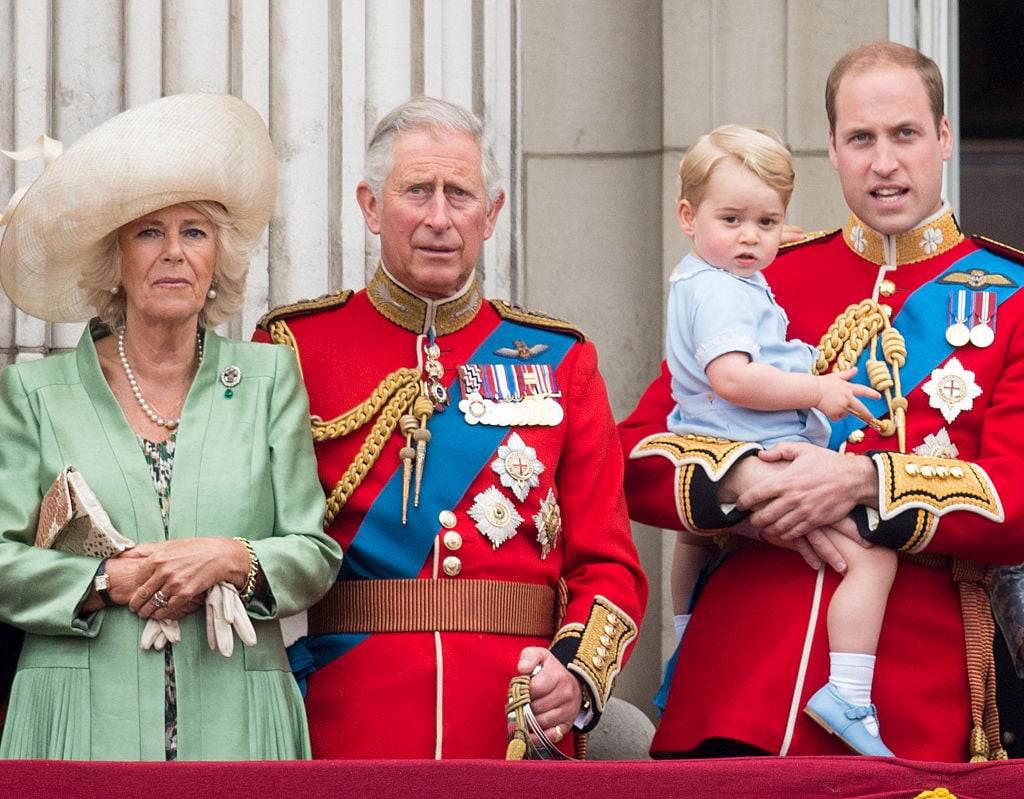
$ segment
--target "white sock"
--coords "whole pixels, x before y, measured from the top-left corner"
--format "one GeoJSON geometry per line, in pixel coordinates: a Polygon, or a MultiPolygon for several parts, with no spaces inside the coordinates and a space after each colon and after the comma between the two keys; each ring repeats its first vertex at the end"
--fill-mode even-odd
{"type": "MultiPolygon", "coordinates": [[[[871,690],[876,656],[856,653],[831,652],[830,659],[831,666],[829,682],[845,700],[856,706],[869,706],[871,702],[871,690]]],[[[865,717],[862,722],[869,733],[875,736],[879,734],[877,722],[874,717],[865,717]]]]}
{"type": "Polygon", "coordinates": [[[682,640],[684,634],[690,620],[692,614],[675,614],[673,618],[674,625],[677,638],[677,643],[682,640]]]}

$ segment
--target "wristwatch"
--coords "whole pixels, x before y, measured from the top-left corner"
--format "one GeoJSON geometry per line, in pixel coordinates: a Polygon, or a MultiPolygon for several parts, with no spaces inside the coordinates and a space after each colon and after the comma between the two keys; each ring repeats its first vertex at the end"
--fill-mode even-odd
{"type": "Polygon", "coordinates": [[[103,559],[100,563],[93,580],[93,586],[106,607],[111,607],[115,604],[109,593],[110,585],[110,579],[105,570],[107,559],[103,559]]]}

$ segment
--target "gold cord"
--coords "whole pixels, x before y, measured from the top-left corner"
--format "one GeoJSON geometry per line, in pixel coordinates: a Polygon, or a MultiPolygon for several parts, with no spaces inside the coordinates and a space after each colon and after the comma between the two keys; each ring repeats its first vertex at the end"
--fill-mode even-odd
{"type": "Polygon", "coordinates": [[[380,411],[380,415],[372,427],[355,458],[339,480],[328,498],[324,518],[325,529],[332,523],[380,456],[386,443],[397,426],[402,415],[408,413],[420,391],[419,371],[413,369],[400,369],[385,377],[368,399],[355,408],[327,422],[313,416],[311,424],[314,440],[319,442],[344,436],[362,427],[380,411]]]}
{"type": "Polygon", "coordinates": [[[866,372],[872,387],[884,395],[890,417],[881,421],[880,433],[884,436],[898,435],[899,452],[906,453],[906,422],[907,399],[902,395],[899,370],[906,362],[907,351],[904,338],[889,320],[889,310],[870,298],[858,304],[851,305],[837,318],[818,344],[819,357],[814,367],[814,373],[820,375],[829,371],[829,364],[834,363],[834,369],[839,371],[855,366],[862,353],[870,347],[870,356],[866,363],[866,372]],[[876,356],[881,342],[882,360],[876,356]]]}
{"type": "Polygon", "coordinates": [[[276,344],[281,344],[289,347],[295,355],[301,377],[304,379],[301,360],[298,354],[298,347],[293,335],[286,321],[282,320],[278,320],[270,324],[268,330],[268,334],[272,342],[276,344]]]}
{"type": "MultiPolygon", "coordinates": [[[[322,442],[346,436],[364,426],[379,413],[379,417],[370,430],[355,458],[338,481],[327,499],[323,523],[325,529],[333,522],[380,456],[386,443],[404,415],[409,413],[421,391],[421,373],[420,369],[400,368],[383,379],[366,400],[347,412],[327,421],[315,415],[311,416],[311,431],[314,442],[322,442]]],[[[282,319],[269,324],[268,332],[272,341],[289,347],[295,355],[302,374],[302,365],[297,343],[286,321],[282,319]]]]}

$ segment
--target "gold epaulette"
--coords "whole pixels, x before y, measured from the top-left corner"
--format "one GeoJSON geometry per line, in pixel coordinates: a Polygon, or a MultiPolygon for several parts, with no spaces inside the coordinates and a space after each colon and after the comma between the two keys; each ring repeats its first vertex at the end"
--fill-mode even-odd
{"type": "Polygon", "coordinates": [[[340,290],[312,299],[306,299],[290,304],[281,305],[271,309],[261,317],[256,326],[268,332],[270,327],[275,321],[311,314],[322,310],[340,307],[346,304],[355,292],[351,290],[340,290]]]}
{"type": "Polygon", "coordinates": [[[970,236],[971,241],[983,249],[998,255],[1019,264],[1024,265],[1024,251],[986,237],[977,235],[970,236]]]}
{"type": "Polygon", "coordinates": [[[548,329],[572,335],[582,342],[588,340],[585,334],[580,328],[565,320],[559,319],[539,312],[527,310],[503,300],[490,300],[491,305],[502,319],[519,323],[530,326],[548,329]]]}
{"type": "Polygon", "coordinates": [[[877,466],[879,478],[879,515],[886,521],[909,509],[920,509],[939,516],[952,511],[965,511],[977,514],[995,522],[1003,522],[1005,514],[999,496],[985,471],[977,465],[966,461],[886,451],[873,453],[872,457],[877,466]]]}
{"type": "Polygon", "coordinates": [[[819,240],[831,237],[842,232],[842,228],[835,228],[827,230],[813,231],[805,234],[805,238],[798,241],[785,243],[780,246],[779,251],[788,251],[819,240]]]}
{"type": "Polygon", "coordinates": [[[561,641],[571,641],[576,644],[575,655],[567,667],[583,679],[589,690],[598,712],[603,712],[606,703],[611,694],[615,678],[621,669],[627,648],[635,639],[638,633],[638,626],[631,618],[603,596],[596,595],[586,625],[570,624],[562,628],[556,636],[553,648],[561,641]]]}
{"type": "Polygon", "coordinates": [[[669,433],[661,433],[646,438],[639,442],[629,454],[631,460],[656,455],[667,458],[676,466],[691,465],[700,466],[711,480],[716,482],[742,457],[749,452],[763,449],[758,443],[735,441],[722,438],[690,434],[680,435],[669,433]]]}

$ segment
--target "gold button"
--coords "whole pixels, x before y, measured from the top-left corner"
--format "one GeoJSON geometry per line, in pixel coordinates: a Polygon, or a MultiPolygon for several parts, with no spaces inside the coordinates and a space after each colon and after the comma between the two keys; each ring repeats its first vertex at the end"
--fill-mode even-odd
{"type": "Polygon", "coordinates": [[[958,466],[950,467],[950,473],[953,477],[958,479],[963,478],[965,474],[962,468],[958,466]]]}
{"type": "Polygon", "coordinates": [[[452,529],[456,526],[457,518],[454,512],[450,510],[443,510],[439,513],[438,517],[440,524],[446,529],[452,529]]]}
{"type": "Polygon", "coordinates": [[[949,468],[942,465],[940,465],[935,467],[936,474],[941,478],[947,478],[949,475],[949,468]]]}
{"type": "Polygon", "coordinates": [[[457,532],[453,530],[450,530],[445,533],[442,540],[445,547],[451,551],[456,551],[461,548],[463,541],[462,536],[457,532]]]}
{"type": "Polygon", "coordinates": [[[607,656],[608,651],[604,646],[599,646],[596,650],[597,655],[603,658],[607,656]]]}
{"type": "Polygon", "coordinates": [[[617,623],[617,618],[614,614],[610,613],[607,616],[607,620],[609,624],[613,625],[617,623]]]}
{"type": "Polygon", "coordinates": [[[604,631],[607,635],[611,635],[615,632],[614,628],[610,625],[605,625],[603,629],[604,629],[604,631]]]}
{"type": "Polygon", "coordinates": [[[603,659],[595,655],[592,659],[593,665],[598,668],[602,668],[604,664],[603,659]]]}
{"type": "Polygon", "coordinates": [[[864,441],[865,437],[865,433],[862,429],[858,429],[853,431],[848,435],[847,440],[850,443],[854,444],[858,444],[864,441]]]}
{"type": "Polygon", "coordinates": [[[607,635],[602,635],[599,640],[602,645],[606,647],[610,646],[612,642],[611,638],[607,635]]]}
{"type": "Polygon", "coordinates": [[[460,559],[454,556],[449,556],[444,559],[442,563],[442,569],[446,575],[452,577],[456,576],[461,572],[462,566],[460,559]]]}
{"type": "Polygon", "coordinates": [[[887,319],[892,317],[892,307],[884,304],[880,304],[879,307],[883,314],[887,319]]]}
{"type": "Polygon", "coordinates": [[[921,467],[920,472],[923,478],[930,478],[934,476],[934,468],[930,465],[926,464],[921,467]]]}
{"type": "Polygon", "coordinates": [[[895,293],[896,287],[893,281],[887,279],[882,281],[879,288],[879,294],[884,297],[890,297],[895,293]]]}
{"type": "Polygon", "coordinates": [[[917,475],[919,470],[917,463],[910,462],[906,463],[904,468],[907,474],[913,476],[917,475]]]}

